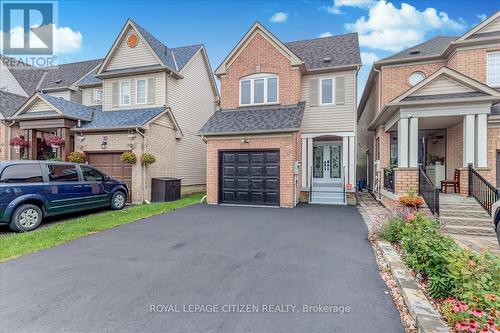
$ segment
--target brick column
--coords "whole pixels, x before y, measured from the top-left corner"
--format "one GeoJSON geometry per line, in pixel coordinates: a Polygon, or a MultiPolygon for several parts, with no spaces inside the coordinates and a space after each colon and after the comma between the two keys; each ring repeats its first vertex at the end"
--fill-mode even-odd
{"type": "Polygon", "coordinates": [[[469,173],[468,168],[461,168],[459,169],[460,173],[460,194],[466,196],[468,196],[469,173]]]}
{"type": "Polygon", "coordinates": [[[409,192],[413,192],[418,193],[418,168],[398,168],[394,169],[394,173],[395,171],[394,180],[394,187],[396,195],[404,195],[409,192]]]}

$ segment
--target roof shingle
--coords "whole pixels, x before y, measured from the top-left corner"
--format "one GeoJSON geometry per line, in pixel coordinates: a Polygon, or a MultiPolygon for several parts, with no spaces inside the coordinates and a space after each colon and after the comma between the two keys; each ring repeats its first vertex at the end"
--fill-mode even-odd
{"type": "Polygon", "coordinates": [[[0,115],[6,118],[11,117],[28,98],[20,95],[14,94],[0,90],[0,115]]]}
{"type": "Polygon", "coordinates": [[[450,43],[459,37],[453,36],[438,36],[422,43],[406,49],[400,52],[390,56],[378,61],[379,62],[387,61],[392,60],[405,60],[416,59],[426,57],[438,56],[442,54],[450,44],[450,43]]]}
{"type": "Polygon", "coordinates": [[[102,111],[102,107],[100,106],[94,108],[94,117],[92,121],[82,124],[81,129],[109,129],[118,128],[141,127],[166,110],[166,107],[152,108],[111,111],[102,111]]]}
{"type": "Polygon", "coordinates": [[[291,51],[303,61],[307,70],[316,69],[321,69],[340,66],[357,65],[361,64],[361,60],[357,33],[346,34],[333,36],[314,39],[295,41],[284,43],[291,51]],[[324,61],[329,58],[329,61],[324,61]]]}
{"type": "Polygon", "coordinates": [[[205,124],[198,133],[200,135],[224,135],[237,134],[260,133],[285,132],[291,132],[298,131],[301,125],[305,103],[304,101],[294,105],[276,106],[265,106],[226,110],[217,111],[205,124]]]}

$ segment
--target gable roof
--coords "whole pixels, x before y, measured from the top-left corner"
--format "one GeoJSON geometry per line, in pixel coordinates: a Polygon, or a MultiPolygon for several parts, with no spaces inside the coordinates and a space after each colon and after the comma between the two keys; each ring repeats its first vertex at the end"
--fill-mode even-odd
{"type": "Polygon", "coordinates": [[[267,133],[294,132],[299,130],[301,125],[305,105],[305,101],[294,105],[276,106],[264,106],[230,110],[223,110],[215,112],[213,116],[209,119],[199,131],[198,134],[206,136],[223,135],[267,133]]]}
{"type": "Polygon", "coordinates": [[[38,90],[47,90],[62,89],[70,87],[96,68],[102,61],[102,59],[93,59],[95,60],[90,60],[71,63],[63,64],[56,66],[47,68],[46,73],[38,86],[38,90]]]}
{"type": "Polygon", "coordinates": [[[19,117],[23,118],[43,116],[64,116],[75,120],[92,121],[94,110],[92,107],[87,106],[60,98],[37,92],[27,99],[10,118],[15,119],[19,117]],[[27,114],[26,112],[38,99],[46,103],[52,110],[38,112],[34,112],[27,114]]]}
{"type": "Polygon", "coordinates": [[[81,80],[76,83],[76,85],[81,87],[88,86],[92,86],[101,85],[103,81],[95,76],[97,72],[98,68],[97,66],[96,68],[83,77],[81,80]]]}
{"type": "Polygon", "coordinates": [[[361,60],[357,33],[350,33],[348,34],[305,40],[294,41],[285,43],[288,48],[301,59],[302,59],[307,70],[323,69],[335,67],[361,65],[361,60]],[[330,62],[324,60],[330,58],[330,62]]]}
{"type": "MultiPolygon", "coordinates": [[[[465,40],[469,38],[477,32],[484,28],[492,22],[498,18],[500,18],[500,10],[499,10],[489,17],[465,33],[457,39],[457,43],[465,40]]],[[[488,35],[484,35],[482,36],[478,36],[481,37],[489,37],[488,35]]],[[[496,34],[492,35],[496,37],[496,34]]]]}
{"type": "Polygon", "coordinates": [[[12,116],[27,99],[26,97],[11,93],[0,90],[0,119],[4,118],[8,118],[12,116]]]}
{"type": "Polygon", "coordinates": [[[39,68],[31,66],[17,59],[10,57],[0,55],[1,60],[6,67],[18,82],[28,96],[32,94],[36,91],[37,87],[45,72],[44,68],[39,68]]]}
{"type": "Polygon", "coordinates": [[[302,60],[296,55],[283,43],[261,24],[259,22],[255,22],[232,50],[229,54],[218,67],[215,71],[215,75],[221,75],[225,73],[228,66],[227,65],[240,51],[244,49],[247,44],[255,34],[260,34],[276,47],[280,52],[289,57],[291,62],[292,66],[298,66],[303,64],[303,60],[302,60]]]}

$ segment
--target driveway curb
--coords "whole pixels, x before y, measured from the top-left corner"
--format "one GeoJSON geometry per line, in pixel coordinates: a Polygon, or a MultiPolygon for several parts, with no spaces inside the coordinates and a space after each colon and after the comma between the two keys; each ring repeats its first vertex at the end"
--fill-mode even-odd
{"type": "Polygon", "coordinates": [[[376,243],[390,269],[393,276],[400,288],[402,295],[411,315],[417,324],[418,332],[427,333],[446,333],[450,332],[449,328],[443,321],[439,313],[432,306],[425,295],[420,289],[415,280],[408,269],[402,261],[401,258],[389,242],[383,241],[377,241],[376,243]]]}

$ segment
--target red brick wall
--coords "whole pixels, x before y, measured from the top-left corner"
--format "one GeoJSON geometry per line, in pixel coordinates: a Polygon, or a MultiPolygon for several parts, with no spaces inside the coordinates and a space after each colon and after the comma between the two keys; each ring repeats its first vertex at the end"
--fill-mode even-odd
{"type": "MultiPolygon", "coordinates": [[[[384,127],[380,126],[376,131],[373,144],[373,148],[372,152],[375,154],[376,152],[376,147],[377,138],[379,138],[380,144],[380,168],[381,166],[380,184],[381,188],[383,188],[384,180],[384,174],[383,169],[388,167],[390,162],[390,133],[384,131],[384,127]]],[[[373,171],[372,179],[373,181],[372,188],[375,188],[375,182],[376,170],[374,166],[373,171]]],[[[378,158],[374,155],[373,158],[373,162],[378,158]]]]}
{"type": "Polygon", "coordinates": [[[284,105],[289,104],[295,104],[299,102],[301,97],[301,72],[296,68],[292,68],[290,60],[285,56],[260,34],[256,34],[247,45],[228,67],[225,75],[221,76],[221,105],[223,109],[229,109],[239,107],[239,80],[245,76],[258,73],[273,73],[279,75],[279,102],[284,105]]]}
{"type": "Polygon", "coordinates": [[[448,60],[447,66],[472,78],[483,83],[486,83],[486,53],[490,51],[499,51],[500,47],[493,48],[487,48],[468,50],[461,50],[454,53],[448,60]]]}
{"type": "Polygon", "coordinates": [[[410,192],[418,193],[419,186],[418,185],[418,168],[396,168],[395,171],[395,180],[394,178],[395,186],[394,184],[395,190],[395,195],[404,195],[410,192]]]}
{"type": "Polygon", "coordinates": [[[381,70],[381,80],[382,84],[381,95],[381,102],[382,106],[400,95],[412,87],[408,82],[408,78],[410,74],[416,71],[424,72],[428,76],[429,76],[444,66],[444,62],[438,62],[440,63],[419,64],[391,67],[383,67],[381,70]]]}
{"type": "MultiPolygon", "coordinates": [[[[243,143],[241,138],[209,138],[207,144],[207,199],[208,203],[215,204],[219,202],[219,151],[224,150],[243,150],[266,149],[280,149],[280,207],[294,207],[294,180],[293,167],[294,161],[299,160],[300,154],[300,133],[294,133],[293,135],[271,136],[245,137],[249,143],[243,143]]],[[[300,177],[299,180],[296,193],[297,197],[300,192],[300,177]]]]}

